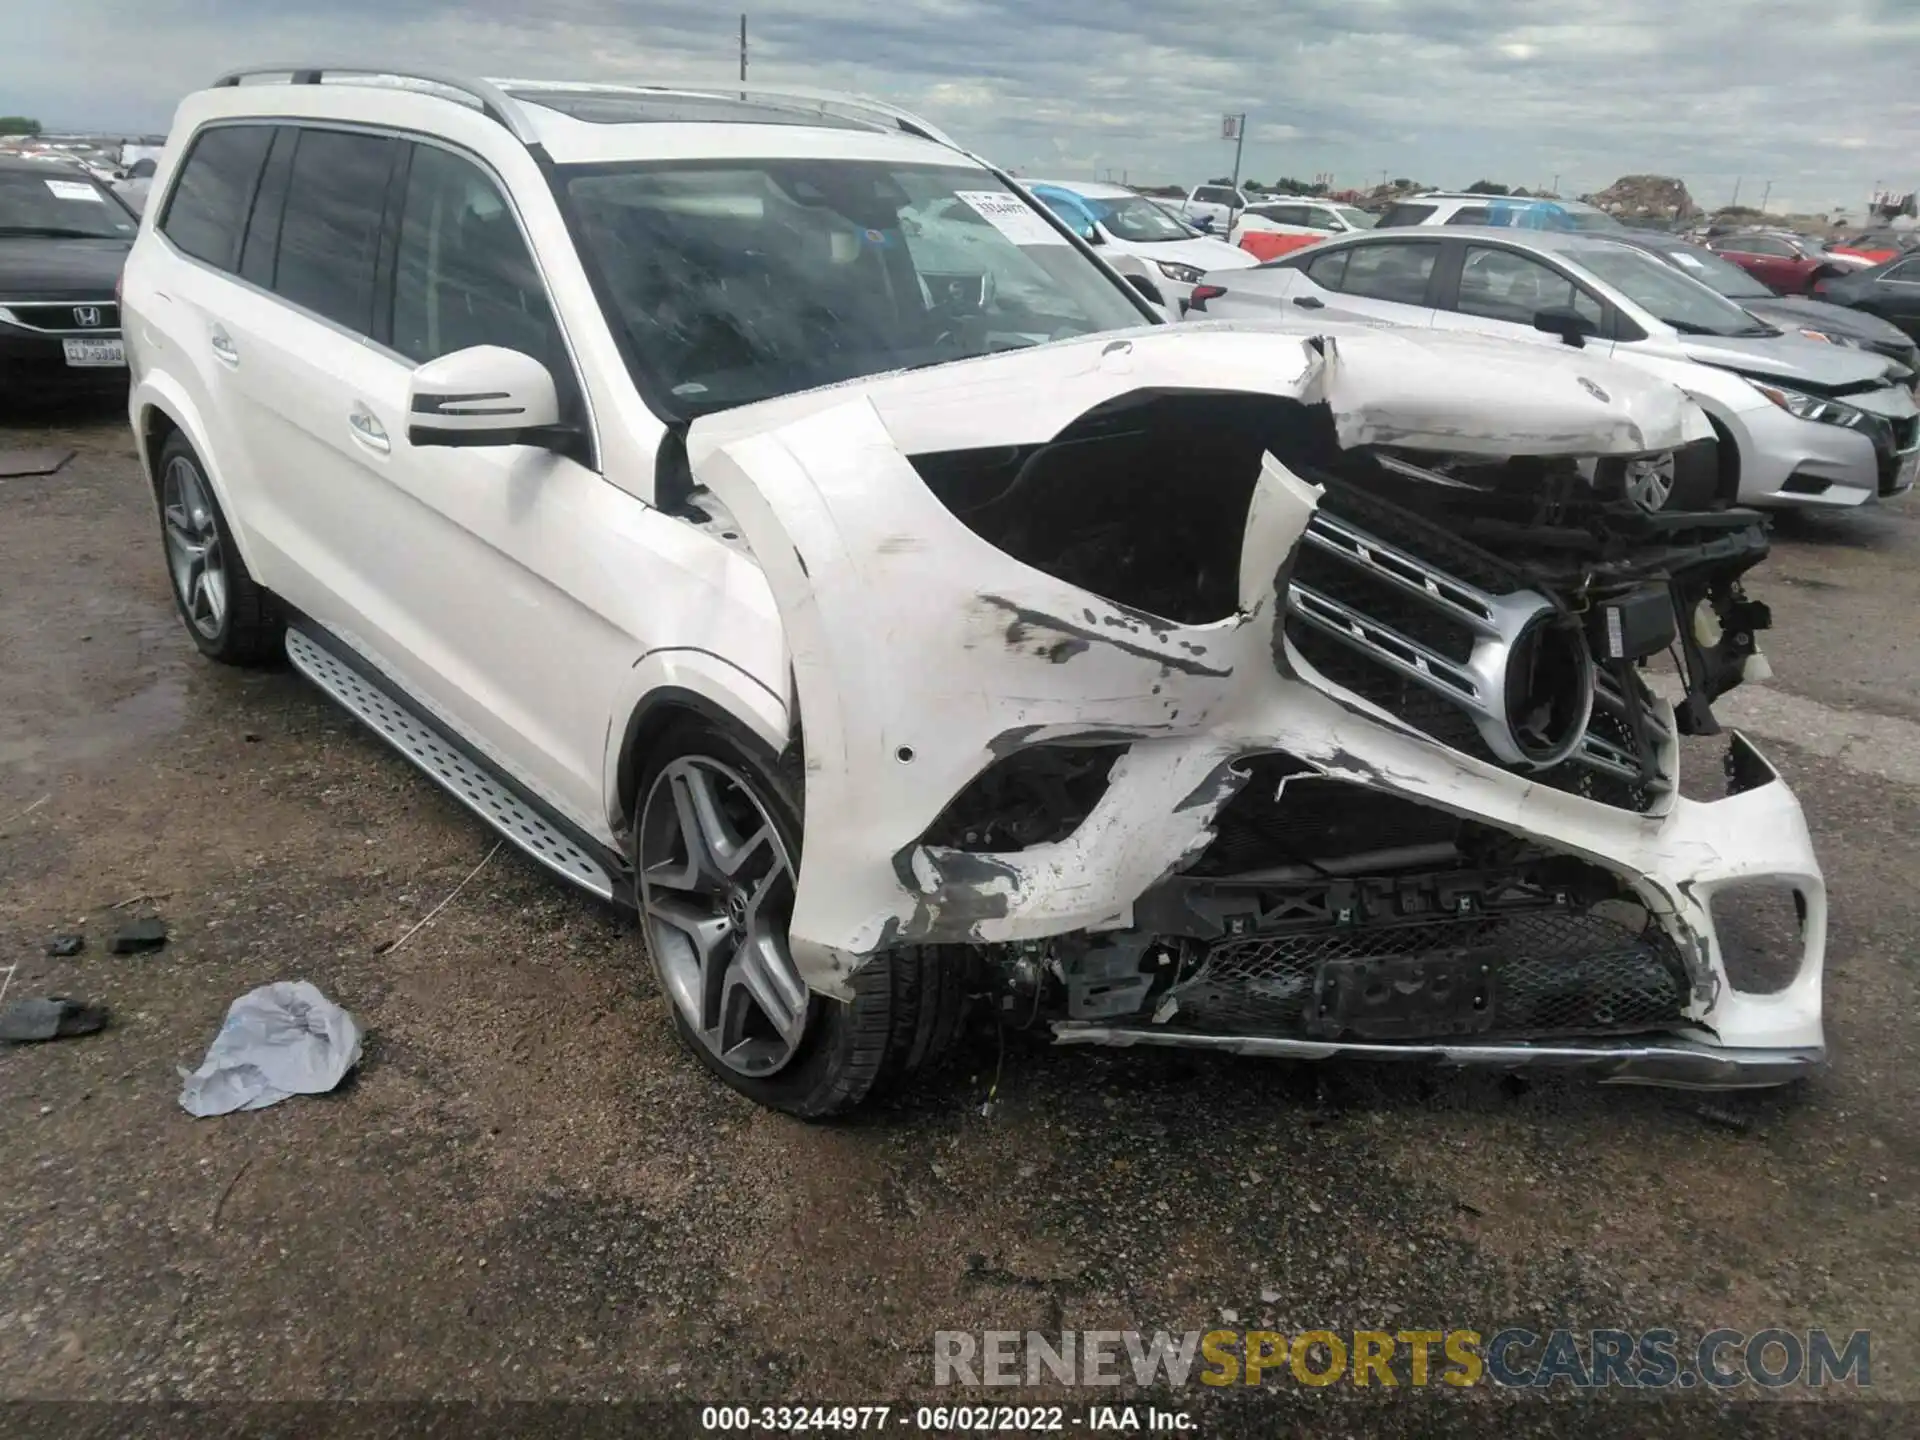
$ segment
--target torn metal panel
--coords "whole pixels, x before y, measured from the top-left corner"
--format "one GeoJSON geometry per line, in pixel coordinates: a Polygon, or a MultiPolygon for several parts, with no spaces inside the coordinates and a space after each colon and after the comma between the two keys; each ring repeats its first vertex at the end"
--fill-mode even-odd
{"type": "MultiPolygon", "coordinates": [[[[1460,816],[1624,880],[1688,968],[1687,1019],[1738,1046],[1817,1047],[1825,895],[1797,803],[1769,770],[1727,801],[1692,803],[1666,785],[1678,757],[1675,714],[1625,670],[1604,689],[1580,665],[1567,669],[1582,745],[1481,754],[1455,732],[1424,727],[1304,653],[1287,623],[1310,527],[1335,499],[1275,454],[1282,441],[1312,451],[1320,424],[1341,444],[1412,438],[1450,455],[1569,457],[1541,483],[1567,483],[1573,461],[1690,442],[1706,425],[1698,410],[1636,374],[1543,350],[1481,363],[1487,345],[1369,334],[1314,346],[1279,334],[1195,328],[1051,346],[774,401],[700,420],[688,438],[694,477],[725,505],[763,565],[785,626],[807,745],[806,840],[789,937],[802,977],[818,992],[846,996],[851,975],[873,953],[903,943],[1021,944],[1095,932],[1130,933],[1136,903],[1204,855],[1254,756],[1281,751],[1306,771],[1460,816]],[[1037,745],[1125,745],[1098,798],[1066,833],[1022,849],[973,850],[925,839],[936,820],[995,761],[1037,745]],[[1800,977],[1776,995],[1744,996],[1726,986],[1707,902],[1721,884],[1785,876],[1810,899],[1800,977]],[[1221,426],[1277,437],[1261,459],[1223,481],[1184,397],[1201,396],[1221,426]],[[1592,799],[1592,787],[1556,779],[1572,765],[1625,785],[1654,774],[1665,787],[1636,805],[1592,799]],[[1179,505],[1206,509],[1210,550],[1181,549],[1179,505]],[[1189,589],[1143,605],[1156,561],[1189,589]],[[1239,403],[1265,395],[1291,405],[1278,419],[1239,403]],[[1064,553],[1077,527],[1095,536],[1085,554],[1064,553]],[[930,481],[927,456],[964,458],[930,481]]],[[[1411,565],[1414,549],[1367,539],[1371,525],[1432,523],[1397,505],[1348,495],[1337,514],[1361,539],[1343,543],[1376,590],[1463,613],[1495,591],[1547,594],[1541,616],[1572,624],[1558,591],[1592,567],[1520,567],[1452,534],[1435,535],[1444,564],[1411,565]]],[[[1632,547],[1595,561],[1622,585],[1641,583],[1632,547]]],[[[1402,466],[1398,481],[1453,483],[1437,472],[1402,466]]],[[[1478,651],[1461,684],[1490,675],[1478,651]]],[[[1447,640],[1422,638],[1408,669],[1447,640]]],[[[1375,626],[1367,644],[1394,643],[1391,626],[1375,626]]],[[[1530,726],[1526,705],[1495,706],[1530,726]]],[[[1765,551],[1731,549],[1737,566],[1765,551]]]]}

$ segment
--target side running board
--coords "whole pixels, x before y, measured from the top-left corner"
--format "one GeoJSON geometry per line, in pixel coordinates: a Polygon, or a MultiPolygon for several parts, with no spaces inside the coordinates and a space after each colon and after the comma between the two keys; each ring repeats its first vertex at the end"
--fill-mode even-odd
{"type": "Polygon", "coordinates": [[[626,869],[611,852],[582,835],[503,779],[484,761],[426,717],[378,675],[293,624],[286,631],[286,652],[295,669],[385,740],[532,859],[600,899],[617,903],[615,875],[624,875],[626,869]]]}

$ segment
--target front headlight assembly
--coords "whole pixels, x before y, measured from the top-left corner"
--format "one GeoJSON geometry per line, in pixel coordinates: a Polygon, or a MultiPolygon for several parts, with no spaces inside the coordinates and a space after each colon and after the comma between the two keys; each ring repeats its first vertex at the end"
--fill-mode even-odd
{"type": "Polygon", "coordinates": [[[1165,277],[1182,284],[1198,284],[1203,278],[1205,272],[1197,267],[1170,261],[1154,260],[1154,264],[1165,277]]]}
{"type": "Polygon", "coordinates": [[[1803,420],[1831,424],[1853,429],[1867,428],[1872,418],[1868,413],[1833,399],[1812,395],[1767,383],[1750,380],[1756,389],[1772,403],[1803,420]]]}

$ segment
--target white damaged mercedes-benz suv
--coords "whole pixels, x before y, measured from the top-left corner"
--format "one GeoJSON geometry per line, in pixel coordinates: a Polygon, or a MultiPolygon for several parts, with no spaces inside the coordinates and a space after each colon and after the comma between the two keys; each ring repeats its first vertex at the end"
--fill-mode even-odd
{"type": "Polygon", "coordinates": [[[1711,426],[1679,390],[1609,360],[1431,333],[1296,335],[1228,324],[1161,325],[1154,304],[997,170],[904,111],[853,97],[517,82],[291,67],[233,74],[183,102],[123,283],[132,413],[184,629],[214,661],[292,664],[539,863],[639,917],[645,952],[686,1046],[723,1080],[763,1103],[809,1118],[840,1112],[941,1055],[975,1006],[1064,1042],[1591,1069],[1606,1079],[1734,1088],[1784,1083],[1820,1064],[1825,889],[1798,803],[1765,759],[1737,734],[1719,743],[1724,777],[1681,793],[1681,737],[1718,735],[1713,700],[1761,671],[1766,608],[1742,589],[1767,540],[1754,513],[1673,508],[1687,474],[1716,467],[1711,426]]]}

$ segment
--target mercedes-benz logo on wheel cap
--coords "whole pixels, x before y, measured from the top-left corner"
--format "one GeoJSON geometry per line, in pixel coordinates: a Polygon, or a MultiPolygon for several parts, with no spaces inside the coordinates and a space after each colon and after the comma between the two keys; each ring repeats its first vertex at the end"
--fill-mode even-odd
{"type": "Polygon", "coordinates": [[[74,308],[72,312],[74,323],[80,328],[95,328],[101,325],[102,313],[98,307],[92,306],[80,306],[74,308]]]}

